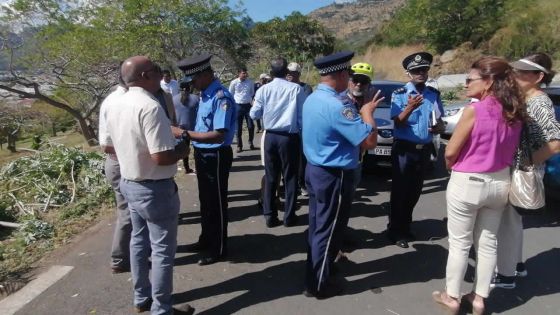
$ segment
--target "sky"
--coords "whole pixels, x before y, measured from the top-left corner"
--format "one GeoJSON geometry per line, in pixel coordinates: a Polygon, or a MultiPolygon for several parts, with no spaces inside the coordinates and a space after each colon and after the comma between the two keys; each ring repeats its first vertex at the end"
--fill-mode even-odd
{"type": "MultiPolygon", "coordinates": [[[[348,2],[344,0],[267,0],[242,0],[243,6],[246,10],[247,14],[256,22],[264,22],[276,17],[283,17],[290,14],[294,11],[298,11],[304,14],[306,14],[318,8],[338,2],[348,2]]],[[[228,0],[231,7],[234,8],[239,1],[240,0],[228,0]]]]}

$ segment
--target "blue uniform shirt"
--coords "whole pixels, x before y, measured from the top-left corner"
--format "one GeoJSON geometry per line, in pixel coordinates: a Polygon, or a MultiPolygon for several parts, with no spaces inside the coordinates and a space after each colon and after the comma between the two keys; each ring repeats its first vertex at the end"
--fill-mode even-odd
{"type": "Polygon", "coordinates": [[[305,101],[302,114],[303,126],[302,133],[304,152],[308,162],[314,165],[347,169],[352,169],[358,167],[359,157],[359,145],[372,131],[372,127],[368,124],[364,123],[356,109],[351,103],[332,88],[323,84],[319,84],[316,89],[305,101]]]}
{"type": "Polygon", "coordinates": [[[195,127],[194,132],[207,132],[217,130],[225,130],[224,143],[204,143],[193,141],[193,146],[197,148],[218,148],[222,146],[231,146],[236,129],[236,107],[233,98],[226,87],[221,85],[219,79],[215,79],[206,89],[201,92],[195,127]]]}
{"type": "MultiPolygon", "coordinates": [[[[394,138],[421,144],[426,144],[432,142],[432,135],[428,130],[433,124],[433,118],[440,118],[443,112],[442,101],[441,103],[439,92],[433,88],[426,86],[422,92],[423,98],[423,103],[411,113],[405,125],[397,126],[395,123],[394,132],[394,138]]],[[[400,114],[407,106],[409,94],[413,96],[419,94],[413,83],[408,82],[404,87],[393,92],[391,100],[391,117],[392,119],[400,114]]]]}

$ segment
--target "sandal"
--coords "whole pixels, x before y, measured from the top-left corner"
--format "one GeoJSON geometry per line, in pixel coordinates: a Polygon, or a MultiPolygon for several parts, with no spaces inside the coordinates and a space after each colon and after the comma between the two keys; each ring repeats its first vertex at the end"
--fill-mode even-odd
{"type": "Polygon", "coordinates": [[[438,291],[434,291],[432,294],[432,299],[446,310],[448,314],[453,315],[457,315],[459,311],[460,305],[457,301],[454,300],[455,304],[451,305],[446,302],[445,297],[446,296],[448,297],[446,293],[438,291]]]}

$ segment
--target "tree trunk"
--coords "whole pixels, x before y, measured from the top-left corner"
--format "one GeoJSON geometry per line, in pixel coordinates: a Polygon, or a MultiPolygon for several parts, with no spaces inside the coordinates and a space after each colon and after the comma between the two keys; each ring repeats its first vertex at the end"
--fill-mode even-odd
{"type": "Polygon", "coordinates": [[[7,138],[7,148],[10,152],[15,153],[16,153],[16,141],[17,137],[16,136],[11,134],[12,133],[8,133],[7,138]]]}
{"type": "Polygon", "coordinates": [[[55,122],[51,122],[51,133],[53,137],[57,136],[56,126],[55,122]]]}
{"type": "Polygon", "coordinates": [[[77,120],[81,130],[82,134],[84,137],[89,146],[93,146],[97,145],[97,138],[95,132],[86,119],[81,117],[76,117],[75,115],[75,119],[77,120]]]}

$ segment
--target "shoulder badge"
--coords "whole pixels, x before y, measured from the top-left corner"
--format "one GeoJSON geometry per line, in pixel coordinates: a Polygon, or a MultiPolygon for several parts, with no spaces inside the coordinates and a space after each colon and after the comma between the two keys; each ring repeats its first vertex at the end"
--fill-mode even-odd
{"type": "Polygon", "coordinates": [[[402,87],[397,89],[392,93],[397,94],[401,94],[406,92],[407,91],[406,88],[402,87]]]}
{"type": "Polygon", "coordinates": [[[431,86],[427,86],[427,89],[437,94],[438,95],[442,94],[441,93],[439,90],[431,86]]]}
{"type": "Polygon", "coordinates": [[[342,111],[341,113],[343,117],[344,117],[348,120],[352,121],[353,120],[357,117],[357,114],[354,108],[349,106],[345,106],[342,111]]]}

